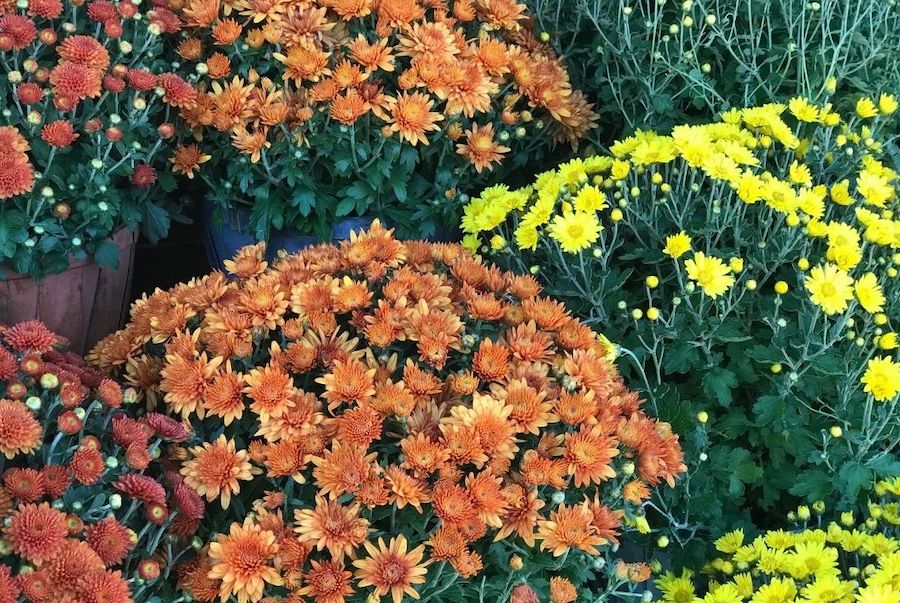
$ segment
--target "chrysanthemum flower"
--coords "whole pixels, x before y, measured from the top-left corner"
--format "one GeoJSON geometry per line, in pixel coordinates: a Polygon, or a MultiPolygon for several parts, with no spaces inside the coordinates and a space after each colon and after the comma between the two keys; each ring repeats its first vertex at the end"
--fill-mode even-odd
{"type": "Polygon", "coordinates": [[[68,99],[82,100],[99,96],[102,88],[102,73],[98,70],[79,63],[69,62],[62,62],[50,72],[49,80],[52,85],[56,95],[68,99]]]}
{"type": "Polygon", "coordinates": [[[479,173],[486,169],[492,169],[492,164],[499,163],[503,160],[503,156],[511,150],[509,147],[496,143],[494,139],[494,127],[492,122],[480,127],[475,123],[471,129],[466,131],[466,142],[457,145],[457,153],[466,158],[475,168],[479,173]]]}
{"type": "Polygon", "coordinates": [[[299,509],[295,511],[296,525],[294,529],[299,535],[299,539],[320,551],[326,548],[335,560],[342,561],[345,556],[355,558],[355,551],[366,540],[369,522],[365,519],[358,516],[359,504],[347,506],[328,500],[321,496],[317,496],[315,509],[299,509]]]}
{"type": "Polygon", "coordinates": [[[102,475],[105,469],[105,465],[103,456],[98,450],[91,448],[81,447],[73,454],[68,466],[79,483],[89,485],[96,483],[102,475]]]}
{"type": "Polygon", "coordinates": [[[33,564],[39,564],[53,556],[60,548],[68,535],[68,530],[65,514],[51,507],[46,502],[39,506],[34,504],[26,504],[19,507],[10,518],[3,532],[5,537],[13,551],[33,564]]]}
{"type": "Polygon", "coordinates": [[[550,599],[551,603],[571,603],[577,599],[578,593],[571,581],[564,577],[556,576],[550,579],[550,599]]]}
{"type": "Polygon", "coordinates": [[[399,133],[401,140],[405,140],[414,146],[419,143],[428,144],[427,132],[440,130],[437,122],[443,120],[443,116],[439,113],[431,111],[434,101],[424,94],[417,92],[411,94],[403,93],[391,102],[388,131],[399,133]]]}
{"type": "Polygon", "coordinates": [[[354,593],[350,582],[352,575],[351,571],[346,571],[342,562],[334,560],[323,562],[311,560],[311,569],[307,571],[304,577],[305,586],[296,593],[300,595],[311,597],[318,603],[344,603],[345,597],[354,593]]]}
{"type": "Polygon", "coordinates": [[[85,539],[88,544],[100,557],[107,566],[113,566],[119,564],[133,548],[133,543],[128,529],[117,521],[114,517],[107,517],[98,523],[88,526],[85,531],[85,539]]]}
{"type": "Polygon", "coordinates": [[[394,603],[400,603],[406,594],[414,599],[420,599],[419,595],[414,586],[426,582],[427,563],[422,563],[424,544],[408,552],[407,539],[402,534],[392,539],[386,546],[383,538],[379,538],[377,547],[369,541],[364,544],[369,556],[364,559],[354,561],[353,565],[357,568],[355,575],[359,580],[359,585],[363,587],[375,586],[374,592],[380,597],[390,593],[394,603]]]}
{"type": "Polygon", "coordinates": [[[849,303],[853,298],[853,280],[845,271],[830,263],[826,263],[822,266],[816,266],[811,270],[809,276],[805,280],[805,286],[810,294],[810,300],[821,308],[826,314],[831,315],[842,312],[847,309],[849,303]]]}
{"type": "Polygon", "coordinates": [[[192,459],[184,463],[181,471],[186,483],[209,501],[219,498],[223,509],[230,505],[232,494],[237,494],[240,490],[240,481],[251,481],[254,475],[260,474],[262,470],[250,464],[247,451],[243,450],[237,451],[234,440],[227,440],[223,434],[214,443],[207,442],[191,449],[192,459]]]}
{"type": "Polygon", "coordinates": [[[234,595],[240,603],[261,600],[266,583],[278,586],[282,585],[283,581],[277,570],[271,565],[278,550],[275,535],[270,531],[262,529],[249,517],[244,520],[243,524],[233,523],[227,535],[223,534],[218,535],[215,542],[210,544],[209,554],[212,564],[207,577],[217,580],[221,580],[220,595],[223,601],[234,595]]]}
{"type": "Polygon", "coordinates": [[[84,35],[73,35],[65,38],[57,47],[57,52],[62,60],[80,64],[92,69],[104,71],[110,66],[110,56],[105,47],[93,37],[84,35]]]}
{"type": "Polygon", "coordinates": [[[8,37],[12,49],[20,50],[28,47],[34,41],[37,36],[37,31],[33,20],[23,15],[12,14],[8,14],[0,18],[0,35],[8,37]]]}
{"type": "Polygon", "coordinates": [[[550,550],[554,556],[559,557],[572,548],[576,548],[593,555],[600,554],[596,547],[604,543],[604,539],[600,537],[592,523],[593,515],[585,505],[568,506],[564,504],[551,512],[548,519],[538,521],[538,538],[542,541],[540,550],[550,550]]]}
{"type": "Polygon", "coordinates": [[[31,454],[41,445],[43,433],[41,425],[30,411],[21,401],[0,400],[0,453],[4,454],[8,460],[19,454],[31,454]]]}
{"type": "Polygon", "coordinates": [[[166,494],[165,490],[161,484],[149,476],[131,473],[121,475],[113,484],[113,487],[119,491],[134,499],[140,500],[146,504],[151,504],[164,505],[166,500],[166,494]]]}
{"type": "Polygon", "coordinates": [[[6,470],[3,474],[3,483],[7,493],[21,502],[35,502],[43,498],[46,493],[46,488],[43,476],[39,471],[31,468],[15,467],[6,470]]]}
{"type": "Polygon", "coordinates": [[[128,583],[123,577],[121,571],[110,572],[106,571],[87,572],[80,576],[75,584],[80,600],[84,603],[132,603],[131,590],[128,583]]]}
{"type": "Polygon", "coordinates": [[[42,353],[50,351],[57,340],[56,336],[48,329],[44,323],[38,320],[31,320],[18,323],[2,331],[2,338],[13,348],[17,351],[42,353]]]}

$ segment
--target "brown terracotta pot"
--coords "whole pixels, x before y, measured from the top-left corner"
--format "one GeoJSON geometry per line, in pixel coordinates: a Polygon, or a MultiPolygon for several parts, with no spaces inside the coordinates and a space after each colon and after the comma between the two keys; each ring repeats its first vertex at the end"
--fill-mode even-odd
{"type": "Polygon", "coordinates": [[[71,351],[83,353],[103,337],[120,327],[126,318],[130,304],[130,293],[135,244],[139,235],[123,227],[113,235],[112,241],[119,247],[119,267],[115,269],[99,266],[90,260],[72,261],[66,271],[46,277],[37,283],[32,276],[6,271],[7,280],[0,280],[0,321],[9,324],[32,319],[41,319],[53,331],[71,340],[71,351]]]}

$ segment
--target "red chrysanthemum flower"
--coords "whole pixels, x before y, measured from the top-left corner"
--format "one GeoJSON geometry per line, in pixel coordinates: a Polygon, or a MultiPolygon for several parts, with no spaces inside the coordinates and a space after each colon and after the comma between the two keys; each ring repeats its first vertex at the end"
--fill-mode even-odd
{"type": "Polygon", "coordinates": [[[152,478],[144,475],[134,474],[127,474],[121,476],[113,483],[113,487],[131,498],[136,499],[148,504],[152,504],[165,505],[166,494],[162,485],[152,478]]]}
{"type": "Polygon", "coordinates": [[[97,389],[98,396],[101,402],[110,407],[115,408],[119,408],[124,400],[123,392],[120,385],[116,382],[110,379],[102,379],[97,389]]]}
{"type": "Polygon", "coordinates": [[[79,136],[75,131],[71,122],[67,120],[58,120],[44,125],[42,129],[41,138],[50,145],[57,148],[68,148],[79,136]]]}
{"type": "MultiPolygon", "coordinates": [[[[86,542],[70,538],[65,541],[57,552],[44,564],[40,571],[45,574],[50,583],[54,585],[66,585],[66,589],[71,589],[71,585],[83,574],[95,571],[103,571],[105,566],[102,560],[86,542]]],[[[34,598],[32,599],[43,601],[47,599],[34,598]]]]}
{"type": "Polygon", "coordinates": [[[4,347],[0,345],[0,381],[11,381],[18,371],[18,364],[14,356],[4,347]]]}
{"type": "Polygon", "coordinates": [[[3,476],[3,481],[4,487],[8,494],[22,502],[35,502],[41,499],[46,493],[46,489],[43,477],[39,471],[29,468],[11,468],[6,471],[3,476]]]}
{"type": "Polygon", "coordinates": [[[113,441],[125,448],[135,444],[146,446],[154,431],[145,423],[121,415],[113,418],[112,423],[112,435],[113,441]]]}
{"type": "Polygon", "coordinates": [[[37,30],[33,20],[23,15],[10,14],[0,18],[0,36],[6,36],[10,41],[12,49],[24,49],[37,37],[37,30]]]}
{"type": "Polygon", "coordinates": [[[47,495],[52,498],[57,498],[63,495],[67,490],[71,482],[71,478],[68,471],[64,466],[58,465],[47,465],[40,470],[41,474],[43,478],[47,495]]]}
{"type": "Polygon", "coordinates": [[[58,46],[57,51],[62,61],[77,63],[89,68],[104,71],[110,66],[110,55],[104,46],[93,37],[84,35],[76,35],[65,38],[62,43],[58,46]]]}
{"type": "Polygon", "coordinates": [[[17,324],[6,329],[3,333],[3,339],[11,346],[17,350],[25,352],[34,352],[43,353],[51,350],[56,340],[56,336],[48,329],[44,323],[38,320],[29,320],[17,324]]]}
{"type": "Polygon", "coordinates": [[[21,401],[0,400],[0,453],[11,459],[20,453],[31,454],[41,443],[43,433],[41,425],[25,405],[21,401]]]}
{"type": "Polygon", "coordinates": [[[132,178],[132,184],[139,188],[148,188],[157,180],[156,170],[150,165],[141,163],[136,165],[132,178]]]}
{"type": "Polygon", "coordinates": [[[0,153],[0,200],[23,194],[32,190],[34,183],[34,174],[33,169],[25,153],[0,153]]]}
{"type": "Polygon", "coordinates": [[[158,81],[164,92],[163,99],[169,105],[180,108],[192,108],[196,105],[198,94],[190,84],[174,73],[164,73],[159,76],[158,81]]]}
{"type": "Polygon", "coordinates": [[[91,20],[102,23],[118,18],[118,14],[115,5],[111,2],[107,0],[94,0],[87,5],[88,16],[91,20]]]}
{"type": "Polygon", "coordinates": [[[125,459],[128,466],[133,469],[141,471],[148,467],[152,459],[152,457],[146,445],[137,443],[129,446],[128,447],[125,454],[125,459]]]}
{"type": "Polygon", "coordinates": [[[112,572],[104,571],[86,573],[77,580],[76,587],[79,603],[132,603],[131,592],[127,582],[123,578],[120,571],[112,572]]]}
{"type": "Polygon", "coordinates": [[[55,92],[59,98],[74,100],[82,100],[88,98],[93,98],[100,95],[102,84],[101,72],[78,63],[64,62],[55,67],[51,72],[49,78],[55,92]]]}
{"type": "Polygon", "coordinates": [[[17,603],[20,592],[20,590],[11,574],[11,568],[5,565],[0,565],[0,603],[17,603]]]}
{"type": "Polygon", "coordinates": [[[63,8],[61,0],[29,0],[28,5],[28,15],[37,16],[47,19],[53,19],[57,18],[62,14],[63,8]]]}
{"type": "Polygon", "coordinates": [[[61,432],[68,435],[72,435],[79,432],[83,426],[83,422],[73,410],[67,410],[60,414],[57,419],[57,426],[61,432]]]}
{"type": "Polygon", "coordinates": [[[19,85],[16,91],[17,97],[22,104],[29,105],[39,102],[43,97],[43,89],[38,84],[31,82],[26,82],[19,85]]]}
{"type": "Polygon", "coordinates": [[[179,32],[182,27],[181,19],[173,12],[162,6],[158,6],[148,13],[148,17],[151,23],[157,25],[163,33],[173,34],[179,32]]]}
{"type": "Polygon", "coordinates": [[[125,90],[126,86],[125,80],[114,76],[108,73],[103,79],[103,87],[108,91],[114,93],[119,93],[125,90]]]}
{"type": "Polygon", "coordinates": [[[46,502],[39,506],[32,504],[22,505],[10,518],[8,525],[4,530],[4,534],[12,550],[32,563],[39,564],[53,556],[60,549],[68,534],[65,514],[51,507],[46,502]]]}
{"type": "Polygon", "coordinates": [[[63,384],[60,390],[60,398],[66,408],[72,408],[83,402],[86,396],[85,388],[79,383],[70,381],[63,384]]]}
{"type": "Polygon", "coordinates": [[[160,413],[151,412],[144,416],[143,420],[152,428],[157,435],[165,439],[175,442],[180,442],[185,440],[189,437],[190,433],[183,425],[174,419],[160,413]]]}
{"type": "Polygon", "coordinates": [[[80,447],[74,454],[68,465],[69,469],[73,472],[75,478],[80,484],[91,485],[97,482],[102,475],[104,470],[104,460],[102,455],[97,449],[85,447],[80,447]]]}
{"type": "Polygon", "coordinates": [[[129,86],[139,91],[148,91],[154,89],[157,84],[157,76],[150,72],[143,69],[129,69],[125,77],[129,86]]]}
{"type": "Polygon", "coordinates": [[[181,515],[185,516],[193,520],[198,520],[203,518],[205,514],[205,503],[198,493],[183,482],[178,482],[173,489],[173,499],[175,506],[181,515]]]}
{"type": "Polygon", "coordinates": [[[117,521],[114,517],[110,516],[97,523],[86,528],[85,540],[88,544],[100,557],[107,566],[113,566],[119,564],[134,547],[128,529],[117,521]]]}

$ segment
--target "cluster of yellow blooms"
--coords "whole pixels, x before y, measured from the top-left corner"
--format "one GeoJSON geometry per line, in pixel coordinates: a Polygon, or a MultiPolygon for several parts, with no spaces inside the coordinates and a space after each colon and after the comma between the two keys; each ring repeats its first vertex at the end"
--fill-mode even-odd
{"type": "MultiPolygon", "coordinates": [[[[804,99],[725,112],[720,123],[678,126],[668,135],[640,131],[612,146],[610,155],[573,160],[537,177],[533,185],[512,191],[501,185],[489,188],[467,205],[462,222],[466,246],[474,250],[486,242],[496,251],[507,249],[506,230],[508,226],[520,254],[578,254],[583,261],[603,257],[624,238],[640,248],[646,232],[660,227],[652,218],[659,212],[676,230],[667,235],[661,252],[675,261],[680,283],[682,263],[689,291],[697,288],[715,301],[732,289],[749,256],[775,241],[781,255],[771,254],[753,264],[769,276],[782,265],[799,269],[809,300],[828,316],[847,316],[859,310],[877,327],[888,323],[884,284],[899,273],[900,221],[893,210],[898,198],[898,174],[879,159],[884,149],[878,132],[898,106],[896,98],[885,93],[877,99],[860,98],[853,115],[844,118],[828,104],[820,107],[804,99]],[[723,231],[733,236],[737,257],[717,257],[713,252],[723,231]],[[737,234],[745,223],[753,225],[757,232],[737,234]]],[[[892,400],[900,391],[900,365],[888,357],[871,359],[861,383],[877,401],[892,400]]],[[[897,348],[897,335],[885,332],[877,342],[883,351],[897,348]]],[[[788,283],[778,280],[773,289],[778,296],[788,292],[788,283]]],[[[660,310],[651,307],[647,318],[658,319],[660,310]]],[[[755,290],[757,281],[747,278],[746,289],[755,290]]]]}
{"type": "MultiPolygon", "coordinates": [[[[778,530],[764,533],[745,545],[742,530],[733,531],[716,541],[716,549],[723,554],[704,567],[703,572],[711,576],[705,596],[700,596],[692,571],[685,570],[679,575],[667,572],[655,582],[662,594],[660,601],[671,603],[895,603],[900,600],[900,505],[900,477],[877,483],[874,491],[882,502],[869,504],[868,519],[857,525],[851,512],[841,514],[839,522],[832,522],[822,528],[807,528],[797,532],[778,530]]],[[[807,522],[812,516],[809,507],[802,506],[788,518],[807,522]]],[[[823,502],[813,503],[813,512],[819,516],[826,510],[823,502]]]]}

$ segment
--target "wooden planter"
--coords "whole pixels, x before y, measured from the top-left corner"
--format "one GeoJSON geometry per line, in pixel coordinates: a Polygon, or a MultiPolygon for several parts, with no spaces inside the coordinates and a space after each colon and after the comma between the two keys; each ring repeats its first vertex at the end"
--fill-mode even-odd
{"type": "Polygon", "coordinates": [[[102,267],[89,260],[73,261],[66,271],[46,277],[38,283],[31,276],[6,271],[7,280],[0,280],[0,322],[11,324],[25,320],[38,319],[46,323],[51,330],[70,339],[72,352],[84,353],[98,341],[121,326],[127,317],[130,301],[130,293],[135,244],[139,235],[123,227],[111,238],[119,249],[119,267],[115,269],[102,267]]]}

